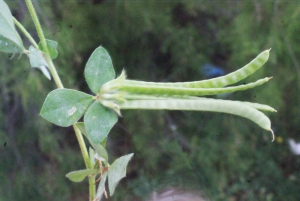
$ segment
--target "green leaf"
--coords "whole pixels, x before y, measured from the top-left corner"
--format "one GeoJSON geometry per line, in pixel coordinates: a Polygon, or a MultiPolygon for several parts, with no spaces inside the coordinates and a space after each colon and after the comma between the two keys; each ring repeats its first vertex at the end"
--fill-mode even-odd
{"type": "Polygon", "coordinates": [[[81,170],[73,171],[67,174],[66,177],[70,179],[71,181],[76,182],[80,182],[84,180],[84,178],[90,175],[96,174],[100,172],[96,169],[83,169],[85,170],[81,170]]]}
{"type": "Polygon", "coordinates": [[[101,86],[105,83],[115,78],[115,72],[113,67],[111,58],[108,53],[104,48],[100,46],[93,52],[88,61],[85,68],[84,72],[85,78],[92,92],[96,94],[100,91],[101,86]]]}
{"type": "Polygon", "coordinates": [[[39,50],[35,48],[32,46],[30,46],[29,49],[29,57],[31,66],[33,67],[48,66],[48,65],[44,58],[43,53],[39,50]]]}
{"type": "Polygon", "coordinates": [[[85,137],[87,137],[87,133],[84,125],[84,122],[77,122],[76,125],[81,132],[85,137]]]}
{"type": "Polygon", "coordinates": [[[29,55],[30,63],[33,68],[37,68],[41,70],[44,75],[50,80],[51,80],[51,77],[49,72],[46,66],[48,66],[47,62],[45,60],[43,55],[41,51],[37,49],[32,46],[30,46],[29,49],[29,55]]]}
{"type": "Polygon", "coordinates": [[[51,76],[49,72],[47,67],[45,66],[39,66],[41,67],[37,67],[40,69],[47,79],[51,80],[51,76]]]}
{"type": "Polygon", "coordinates": [[[94,155],[95,157],[95,152],[93,148],[91,147],[89,147],[89,159],[92,165],[93,168],[96,162],[95,158],[94,155]]]}
{"type": "Polygon", "coordinates": [[[132,158],[133,154],[133,153],[121,157],[114,161],[112,165],[110,166],[108,174],[108,183],[110,194],[110,196],[112,196],[114,192],[116,187],[121,179],[125,177],[126,175],[126,168],[129,161],[132,158]]]}
{"type": "Polygon", "coordinates": [[[98,102],[94,102],[88,109],[84,117],[84,123],[88,138],[93,144],[98,144],[102,142],[107,136],[112,127],[114,126],[118,119],[118,118],[115,112],[110,109],[103,106],[99,103],[98,102]]]}
{"type": "Polygon", "coordinates": [[[85,127],[84,123],[82,122],[77,122],[76,125],[81,132],[83,134],[84,134],[87,139],[88,139],[92,146],[95,150],[97,154],[105,160],[104,163],[107,164],[108,164],[108,155],[106,149],[100,144],[99,143],[97,144],[94,143],[89,140],[85,127]]]}
{"type": "Polygon", "coordinates": [[[57,89],[50,92],[46,98],[40,113],[42,117],[51,122],[59,126],[66,127],[71,125],[75,123],[85,112],[94,100],[93,96],[79,91],[68,89],[57,89]]]}
{"type": "Polygon", "coordinates": [[[102,176],[101,180],[98,187],[95,200],[99,200],[100,201],[103,195],[105,188],[105,184],[107,177],[107,172],[104,172],[102,176]]]}
{"type": "MultiPolygon", "coordinates": [[[[107,164],[108,164],[108,155],[106,149],[100,144],[99,144],[94,147],[96,152],[98,155],[99,156],[104,159],[104,163],[107,164]]],[[[96,159],[100,160],[97,158],[96,158],[96,159]]],[[[103,161],[102,159],[101,161],[103,161]]]]}
{"type": "MultiPolygon", "coordinates": [[[[58,43],[55,41],[46,39],[46,43],[48,47],[48,49],[51,59],[55,59],[56,58],[58,54],[57,47],[58,43]]],[[[42,46],[41,41],[38,45],[39,49],[44,52],[44,50],[42,46]]]]}
{"type": "MultiPolygon", "coordinates": [[[[24,47],[22,47],[22,48],[17,45],[14,41],[12,41],[4,36],[0,34],[0,50],[1,52],[12,53],[22,53],[24,51],[24,47]]],[[[1,28],[0,26],[0,32],[1,30],[2,26],[1,28]]]]}
{"type": "Polygon", "coordinates": [[[15,28],[12,15],[9,8],[6,3],[2,0],[0,0],[0,51],[8,53],[19,53],[23,52],[25,48],[24,47],[21,39],[18,33],[15,28]]]}

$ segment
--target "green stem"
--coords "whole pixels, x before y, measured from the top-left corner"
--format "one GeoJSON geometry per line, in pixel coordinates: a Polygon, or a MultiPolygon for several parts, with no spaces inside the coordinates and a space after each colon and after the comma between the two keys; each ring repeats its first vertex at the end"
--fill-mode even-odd
{"type": "Polygon", "coordinates": [[[48,67],[58,88],[64,88],[62,83],[59,77],[55,67],[50,56],[48,48],[43,32],[42,28],[39,22],[39,20],[32,3],[31,0],[26,0],[26,2],[27,6],[32,18],[34,23],[40,40],[43,48],[44,50],[45,58],[49,66],[48,67]]]}
{"type": "Polygon", "coordinates": [[[33,46],[37,49],[38,49],[38,44],[36,42],[27,31],[23,26],[17,19],[13,17],[14,24],[18,27],[21,31],[29,40],[33,46]]]}
{"type": "MultiPolygon", "coordinates": [[[[48,64],[48,67],[53,78],[58,88],[64,88],[59,76],[54,65],[50,56],[47,44],[44,35],[43,31],[39,22],[39,20],[36,13],[32,3],[31,0],[26,0],[26,3],[34,23],[40,40],[44,51],[45,58],[48,64]]],[[[83,138],[82,134],[75,124],[73,126],[81,151],[86,167],[86,168],[90,169],[93,168],[91,163],[89,159],[89,155],[83,138]]],[[[90,195],[88,200],[93,201],[95,196],[95,177],[89,177],[89,193],[90,195]]]]}
{"type": "Polygon", "coordinates": [[[82,134],[76,125],[77,124],[73,124],[73,126],[76,136],[78,140],[79,144],[83,157],[85,164],[88,169],[92,169],[93,168],[89,158],[89,155],[87,150],[85,144],[82,134]]]}
{"type": "MultiPolygon", "coordinates": [[[[80,148],[82,153],[85,164],[87,169],[93,169],[93,166],[89,157],[87,150],[82,134],[76,125],[75,123],[73,126],[73,127],[76,134],[77,139],[79,143],[80,148]]],[[[95,188],[95,177],[89,177],[89,193],[90,201],[93,201],[95,196],[96,189],[95,188]]]]}
{"type": "Polygon", "coordinates": [[[96,192],[96,187],[95,183],[96,179],[96,176],[93,176],[89,177],[89,191],[90,201],[94,201],[96,192]]]}

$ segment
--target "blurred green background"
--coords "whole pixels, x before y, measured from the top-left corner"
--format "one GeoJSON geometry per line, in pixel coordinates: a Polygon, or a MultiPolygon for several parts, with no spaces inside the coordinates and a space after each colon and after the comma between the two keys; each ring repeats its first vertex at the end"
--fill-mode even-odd
{"type": "MultiPolygon", "coordinates": [[[[247,91],[238,92],[230,95],[227,99],[242,100],[267,104],[277,109],[278,113],[269,115],[277,139],[272,143],[271,134],[248,120],[234,116],[215,113],[170,111],[122,111],[123,116],[112,130],[108,140],[108,147],[111,162],[116,158],[129,153],[136,153],[129,164],[127,177],[119,183],[115,195],[108,200],[144,200],[151,192],[160,190],[170,186],[198,191],[211,200],[247,201],[268,200],[300,200],[300,156],[293,155],[289,149],[288,138],[300,140],[299,98],[300,54],[300,1],[264,0],[246,0],[242,1],[224,0],[196,1],[182,0],[168,1],[150,0],[134,0],[130,1],[118,0],[34,0],[35,5],[47,38],[58,41],[59,57],[54,61],[65,87],[84,91],[90,93],[83,75],[85,63],[94,49],[101,45],[107,49],[111,56],[117,75],[125,68],[129,78],[150,81],[190,81],[204,79],[200,69],[206,62],[223,67],[227,74],[241,67],[249,62],[262,51],[271,48],[270,58],[263,68],[246,80],[247,83],[263,77],[274,76],[272,80],[263,86],[247,91]]],[[[73,183],[64,176],[70,171],[84,168],[84,163],[72,128],[60,128],[47,122],[39,116],[39,111],[47,94],[56,87],[53,81],[49,82],[40,71],[31,68],[26,56],[9,60],[10,55],[0,53],[1,98],[0,96],[0,200],[6,201],[19,200],[88,200],[88,182],[73,183]]],[[[23,0],[6,0],[13,14],[28,30],[37,41],[37,36],[23,0]]],[[[30,45],[22,34],[26,48],[30,45]]]]}

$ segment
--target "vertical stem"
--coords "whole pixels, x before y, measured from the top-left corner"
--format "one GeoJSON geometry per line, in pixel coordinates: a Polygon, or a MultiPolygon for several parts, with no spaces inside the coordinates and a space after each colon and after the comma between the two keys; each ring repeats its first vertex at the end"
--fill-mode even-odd
{"type": "Polygon", "coordinates": [[[92,176],[90,177],[89,178],[89,195],[90,201],[94,201],[96,192],[96,183],[95,185],[96,176],[92,176]]]}
{"type": "Polygon", "coordinates": [[[84,161],[87,168],[89,169],[93,168],[89,158],[89,155],[87,150],[85,144],[83,137],[80,131],[76,125],[77,124],[73,124],[73,126],[76,136],[78,140],[81,151],[82,152],[84,161]]]}
{"type": "Polygon", "coordinates": [[[27,6],[32,18],[34,23],[40,40],[43,48],[44,50],[45,58],[49,66],[48,67],[58,88],[63,88],[63,85],[59,77],[55,67],[50,56],[48,48],[46,42],[43,32],[43,31],[39,22],[39,20],[32,3],[31,0],[26,0],[26,2],[27,6]]]}
{"type": "MultiPolygon", "coordinates": [[[[76,125],[75,123],[73,126],[73,127],[77,137],[79,144],[84,160],[85,164],[88,170],[89,169],[93,169],[92,164],[89,158],[89,157],[84,141],[83,137],[80,131],[76,125]]],[[[90,201],[93,201],[95,196],[96,189],[95,188],[95,177],[93,176],[94,177],[89,177],[89,193],[90,201]]]]}
{"type": "MultiPolygon", "coordinates": [[[[31,0],[26,0],[26,3],[34,23],[40,40],[44,51],[45,58],[48,64],[48,67],[52,76],[53,76],[55,82],[58,88],[64,88],[59,76],[54,65],[50,56],[47,44],[44,35],[43,31],[39,22],[39,20],[36,13],[32,3],[31,0]]],[[[83,157],[86,167],[86,168],[90,169],[93,168],[91,162],[89,158],[89,156],[82,134],[75,124],[73,126],[83,157]]],[[[95,196],[95,177],[89,177],[89,193],[90,195],[88,200],[93,201],[95,196]]]]}

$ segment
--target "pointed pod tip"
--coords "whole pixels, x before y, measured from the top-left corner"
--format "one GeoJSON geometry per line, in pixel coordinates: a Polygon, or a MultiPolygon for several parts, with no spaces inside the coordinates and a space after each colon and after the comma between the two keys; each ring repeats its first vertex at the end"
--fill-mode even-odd
{"type": "Polygon", "coordinates": [[[264,63],[267,61],[270,55],[270,50],[272,49],[269,49],[265,50],[258,55],[264,56],[263,57],[261,57],[265,59],[264,63]]]}
{"type": "Polygon", "coordinates": [[[274,77],[267,77],[265,78],[264,78],[267,82],[274,77]]]}

